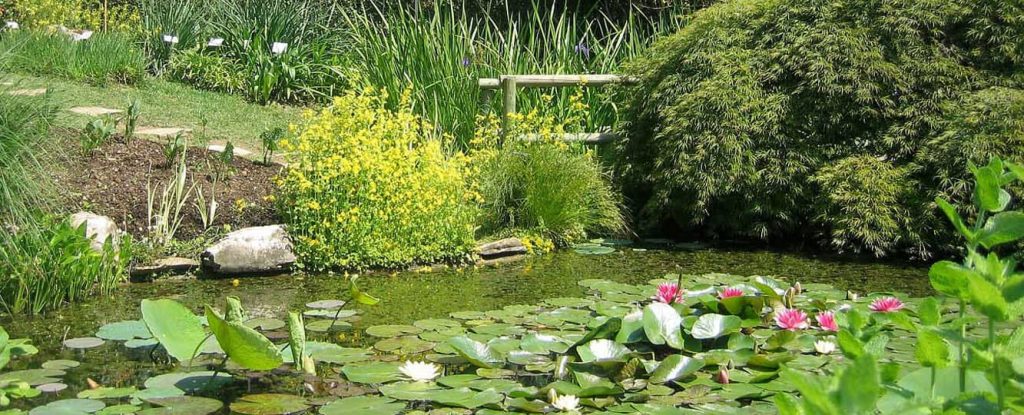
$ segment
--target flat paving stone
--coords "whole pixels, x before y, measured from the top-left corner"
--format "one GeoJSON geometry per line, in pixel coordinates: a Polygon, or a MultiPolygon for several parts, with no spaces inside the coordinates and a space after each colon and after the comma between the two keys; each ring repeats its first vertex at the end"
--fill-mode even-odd
{"type": "MultiPolygon", "coordinates": [[[[253,153],[252,151],[236,146],[233,150],[233,154],[237,156],[244,157],[250,157],[253,153]]],[[[226,146],[218,144],[213,144],[208,146],[207,150],[219,153],[225,151],[226,146]]]]}
{"type": "Polygon", "coordinates": [[[93,107],[85,106],[83,107],[74,107],[69,109],[70,112],[83,115],[92,116],[94,117],[122,113],[122,110],[99,107],[93,107]]]}
{"type": "Polygon", "coordinates": [[[142,136],[171,137],[181,133],[186,133],[190,131],[189,129],[168,127],[144,127],[136,130],[135,134],[142,136]]]}
{"type": "Polygon", "coordinates": [[[45,88],[40,88],[36,89],[21,89],[13,90],[9,92],[10,95],[19,96],[37,96],[45,94],[48,90],[45,88]]]}

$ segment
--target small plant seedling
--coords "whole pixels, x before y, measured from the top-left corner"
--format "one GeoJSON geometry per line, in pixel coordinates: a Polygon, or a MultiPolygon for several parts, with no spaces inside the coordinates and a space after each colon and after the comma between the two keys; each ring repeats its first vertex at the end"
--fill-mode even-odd
{"type": "Polygon", "coordinates": [[[217,156],[217,162],[214,168],[215,180],[226,179],[233,173],[232,166],[234,155],[234,147],[232,142],[228,141],[225,145],[223,150],[217,156]]]}
{"type": "Polygon", "coordinates": [[[141,111],[141,104],[137,98],[131,100],[127,106],[124,121],[125,121],[124,138],[126,143],[131,143],[137,126],[141,111]]]}
{"type": "Polygon", "coordinates": [[[91,153],[102,145],[115,133],[117,125],[117,121],[108,117],[91,120],[85,127],[80,137],[82,148],[85,153],[91,153]]]}
{"type": "Polygon", "coordinates": [[[277,150],[279,141],[284,137],[284,129],[280,127],[276,127],[272,129],[267,129],[261,134],[262,152],[262,164],[270,166],[273,155],[277,150]]]}
{"type": "Polygon", "coordinates": [[[168,136],[165,140],[166,140],[163,147],[163,152],[168,166],[172,165],[179,156],[184,154],[187,146],[187,142],[182,133],[178,133],[173,137],[168,136]]]}

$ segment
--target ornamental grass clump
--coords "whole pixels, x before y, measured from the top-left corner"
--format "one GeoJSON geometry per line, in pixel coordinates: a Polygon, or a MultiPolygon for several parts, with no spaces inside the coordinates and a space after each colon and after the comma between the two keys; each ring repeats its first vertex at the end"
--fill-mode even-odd
{"type": "Polygon", "coordinates": [[[361,92],[349,92],[335,99],[332,105],[315,114],[309,114],[305,125],[296,129],[297,137],[280,141],[280,150],[286,153],[287,168],[277,179],[279,209],[289,225],[303,264],[312,269],[389,267],[465,259],[474,246],[474,222],[478,196],[467,180],[467,159],[460,153],[448,154],[442,146],[442,139],[428,122],[412,113],[409,95],[405,95],[398,111],[390,111],[383,106],[388,96],[368,87],[361,92]]]}

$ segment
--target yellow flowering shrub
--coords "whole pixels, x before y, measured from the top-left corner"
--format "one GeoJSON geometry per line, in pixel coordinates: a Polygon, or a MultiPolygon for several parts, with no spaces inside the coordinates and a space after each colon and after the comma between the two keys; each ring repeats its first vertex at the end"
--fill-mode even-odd
{"type": "MultiPolygon", "coordinates": [[[[103,29],[104,17],[103,2],[80,0],[8,0],[3,2],[5,6],[4,17],[17,20],[21,25],[27,28],[43,28],[62,25],[71,29],[103,29]]],[[[110,1],[107,8],[107,29],[115,31],[128,31],[137,30],[140,22],[137,9],[128,2],[110,1]]]]}
{"type": "Polygon", "coordinates": [[[372,267],[397,267],[412,264],[466,259],[474,246],[474,222],[479,196],[467,180],[468,159],[461,153],[447,154],[442,145],[442,139],[431,125],[412,112],[407,93],[398,111],[385,108],[386,94],[367,89],[335,98],[332,105],[316,113],[308,113],[305,126],[294,128],[295,140],[283,139],[279,146],[286,155],[288,166],[277,179],[279,208],[289,226],[302,262],[307,268],[320,269],[331,268],[360,269],[372,267]]]}

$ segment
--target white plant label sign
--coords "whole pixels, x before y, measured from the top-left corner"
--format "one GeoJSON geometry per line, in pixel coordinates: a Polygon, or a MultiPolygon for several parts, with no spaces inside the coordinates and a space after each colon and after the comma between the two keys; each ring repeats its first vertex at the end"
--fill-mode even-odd
{"type": "Polygon", "coordinates": [[[171,44],[175,44],[179,43],[179,40],[178,36],[171,35],[167,34],[163,35],[163,42],[171,44]]]}
{"type": "Polygon", "coordinates": [[[281,54],[287,51],[288,45],[287,43],[279,42],[275,42],[272,44],[271,51],[275,54],[281,54]]]}
{"type": "Polygon", "coordinates": [[[89,30],[85,30],[81,32],[73,35],[73,39],[76,41],[80,41],[89,39],[93,35],[93,31],[89,30]]]}
{"type": "Polygon", "coordinates": [[[224,42],[224,38],[211,38],[208,43],[208,47],[218,47],[222,46],[224,42]]]}
{"type": "Polygon", "coordinates": [[[15,21],[6,21],[5,26],[6,28],[14,30],[19,29],[20,27],[19,23],[15,21]]]}

